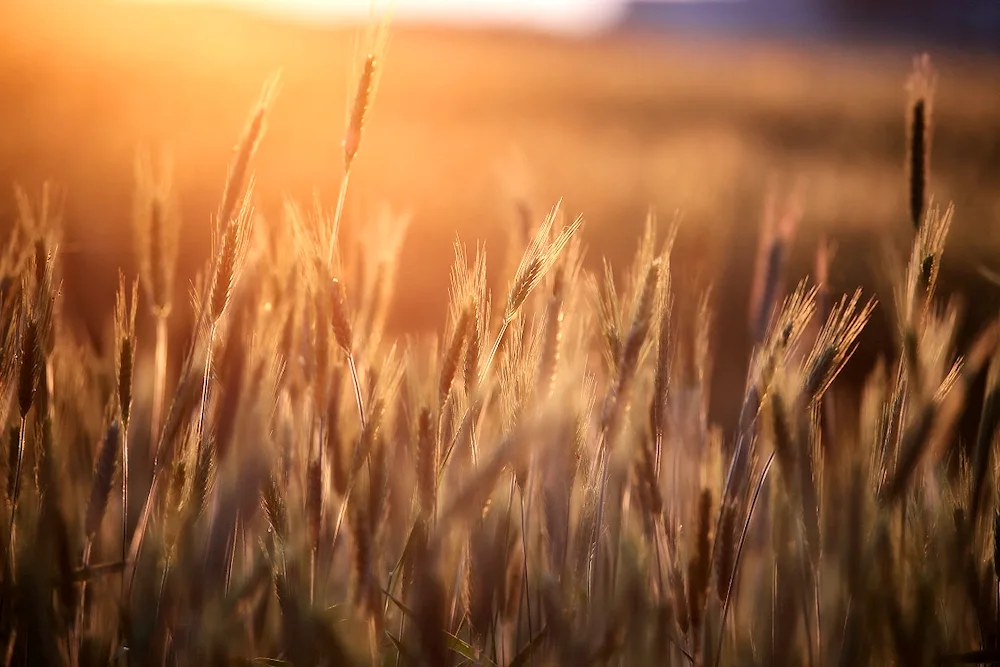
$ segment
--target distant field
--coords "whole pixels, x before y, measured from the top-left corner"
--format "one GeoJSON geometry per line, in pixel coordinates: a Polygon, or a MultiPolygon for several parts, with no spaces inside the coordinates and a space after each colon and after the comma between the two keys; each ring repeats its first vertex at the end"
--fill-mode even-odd
{"type": "MultiPolygon", "coordinates": [[[[515,201],[523,197],[539,216],[561,196],[567,215],[583,214],[590,267],[606,256],[614,263],[631,256],[648,206],[665,218],[684,212],[676,275],[691,288],[714,282],[722,335],[717,363],[737,390],[744,368],[746,307],[750,270],[768,177],[803,184],[805,211],[792,259],[793,274],[807,271],[820,236],[835,238],[840,246],[832,271],[835,293],[860,285],[888,297],[880,266],[880,243],[909,247],[904,185],[904,82],[912,53],[817,50],[753,44],[700,44],[690,39],[616,36],[594,41],[572,41],[528,35],[402,29],[394,30],[384,73],[364,140],[348,204],[348,234],[385,203],[414,217],[403,251],[393,328],[418,331],[441,324],[453,237],[487,241],[493,269],[502,269],[506,227],[517,223],[515,201]]],[[[333,206],[339,177],[339,153],[350,74],[353,32],[274,24],[219,11],[94,3],[34,9],[6,2],[0,13],[0,219],[8,228],[14,215],[10,184],[17,180],[33,190],[48,177],[66,192],[66,304],[98,338],[111,306],[118,264],[134,273],[130,216],[133,153],[139,144],[170,146],[175,161],[174,181],[184,219],[181,275],[188,278],[206,257],[210,216],[221,193],[227,161],[262,84],[275,67],[283,67],[283,83],[257,161],[258,205],[268,224],[279,224],[282,192],[306,201],[317,187],[326,206],[333,206]]],[[[1000,265],[1000,63],[934,53],[940,77],[935,115],[932,189],[939,201],[956,204],[956,220],[949,242],[945,281],[981,285],[982,301],[968,304],[977,318],[996,310],[1000,290],[976,277],[976,264],[1000,265]]],[[[886,340],[886,317],[876,316],[869,334],[886,340]]],[[[729,389],[720,385],[714,400],[733,405],[729,389]]]]}

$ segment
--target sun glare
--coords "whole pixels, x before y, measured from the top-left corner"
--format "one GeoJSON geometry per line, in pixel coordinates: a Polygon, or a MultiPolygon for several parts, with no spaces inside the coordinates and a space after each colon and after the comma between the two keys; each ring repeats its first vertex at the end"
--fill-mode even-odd
{"type": "Polygon", "coordinates": [[[403,20],[415,20],[467,24],[489,23],[539,27],[556,30],[587,30],[603,25],[614,17],[623,4],[623,0],[379,0],[375,2],[371,0],[210,0],[141,0],[148,2],[192,2],[233,6],[297,19],[316,20],[332,20],[353,19],[390,9],[394,17],[403,20]]]}

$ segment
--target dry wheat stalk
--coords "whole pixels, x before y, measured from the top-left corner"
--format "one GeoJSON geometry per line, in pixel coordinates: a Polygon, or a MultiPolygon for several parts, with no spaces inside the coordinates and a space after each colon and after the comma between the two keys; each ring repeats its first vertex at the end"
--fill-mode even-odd
{"type": "Polygon", "coordinates": [[[130,300],[126,291],[124,275],[119,272],[119,285],[116,297],[115,318],[114,322],[116,349],[115,362],[118,416],[122,426],[122,456],[121,460],[122,482],[122,537],[121,554],[123,562],[127,556],[128,540],[128,485],[129,481],[128,436],[133,393],[133,374],[136,346],[135,324],[138,296],[138,280],[133,281],[130,300]]]}

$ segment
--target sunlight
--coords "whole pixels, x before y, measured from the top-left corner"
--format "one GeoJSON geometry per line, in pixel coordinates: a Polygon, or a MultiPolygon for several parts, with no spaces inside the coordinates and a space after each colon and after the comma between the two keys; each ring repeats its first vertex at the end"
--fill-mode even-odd
{"type": "Polygon", "coordinates": [[[364,0],[213,0],[139,0],[147,2],[182,2],[231,6],[298,19],[313,20],[347,20],[367,17],[373,9],[377,14],[389,8],[397,19],[468,24],[497,24],[534,27],[555,30],[589,30],[605,25],[619,13],[624,0],[502,0],[364,0]]]}

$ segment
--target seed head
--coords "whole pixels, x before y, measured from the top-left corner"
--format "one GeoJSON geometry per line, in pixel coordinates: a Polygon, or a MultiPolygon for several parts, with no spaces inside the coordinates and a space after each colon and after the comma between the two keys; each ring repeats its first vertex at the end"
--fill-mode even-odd
{"type": "Polygon", "coordinates": [[[119,436],[119,425],[116,419],[108,428],[96,461],[85,523],[85,531],[87,536],[92,538],[99,530],[109,499],[114,475],[119,436]]]}
{"type": "Polygon", "coordinates": [[[368,54],[365,59],[352,106],[348,125],[343,143],[345,171],[350,169],[360,145],[363,129],[370,104],[374,95],[374,86],[378,65],[378,60],[374,54],[368,54]]]}
{"type": "Polygon", "coordinates": [[[335,339],[339,347],[347,354],[352,354],[352,330],[346,300],[346,294],[342,282],[334,277],[330,282],[331,302],[331,311],[332,325],[335,339]]]}
{"type": "Polygon", "coordinates": [[[119,286],[116,298],[115,323],[117,395],[121,421],[127,430],[132,402],[133,371],[136,346],[135,325],[137,302],[138,281],[133,281],[130,301],[126,292],[124,276],[119,271],[119,286]]]}

